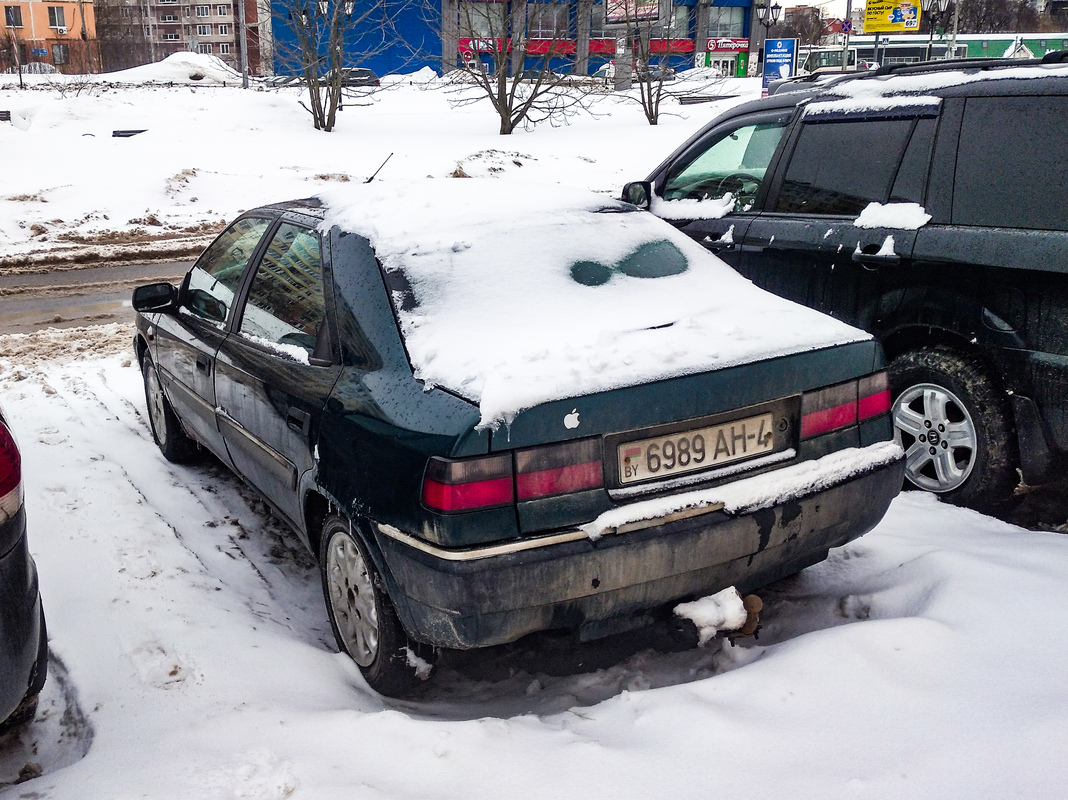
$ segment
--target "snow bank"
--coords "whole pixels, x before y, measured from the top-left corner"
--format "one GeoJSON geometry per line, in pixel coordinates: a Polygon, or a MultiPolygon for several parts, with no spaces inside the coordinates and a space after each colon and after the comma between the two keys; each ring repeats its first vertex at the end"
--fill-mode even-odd
{"type": "Polygon", "coordinates": [[[571,189],[496,180],[432,180],[348,186],[319,194],[326,207],[325,229],[335,226],[367,236],[394,284],[412,287],[397,301],[399,321],[416,376],[428,385],[444,387],[480,404],[483,427],[509,422],[520,410],[546,402],[868,338],[868,334],[758,289],[671,225],[610,198],[571,189]]]}
{"type": "Polygon", "coordinates": [[[106,80],[127,83],[147,84],[160,83],[223,84],[232,85],[241,79],[241,74],[225,62],[215,56],[191,52],[180,52],[168,56],[160,61],[124,70],[107,73],[99,77],[106,80]]]}

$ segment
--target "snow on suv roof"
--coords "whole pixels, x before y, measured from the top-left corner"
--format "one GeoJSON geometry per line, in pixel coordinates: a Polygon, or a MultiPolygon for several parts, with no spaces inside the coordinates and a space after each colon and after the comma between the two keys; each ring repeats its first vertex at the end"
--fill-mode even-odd
{"type": "Polygon", "coordinates": [[[483,427],[509,422],[519,411],[541,403],[870,338],[867,334],[824,315],[760,290],[669,224],[619,201],[584,191],[495,180],[441,179],[344,187],[320,194],[325,207],[323,230],[336,226],[370,240],[383,268],[415,375],[429,386],[442,386],[480,405],[483,427]]]}

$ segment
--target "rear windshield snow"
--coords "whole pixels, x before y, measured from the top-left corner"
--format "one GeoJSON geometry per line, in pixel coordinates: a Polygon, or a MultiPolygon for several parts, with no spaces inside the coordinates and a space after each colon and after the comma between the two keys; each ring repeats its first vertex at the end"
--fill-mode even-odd
{"type": "Polygon", "coordinates": [[[483,427],[509,422],[519,411],[541,403],[867,338],[865,333],[758,289],[687,237],[654,216],[601,196],[557,187],[535,187],[502,181],[450,179],[393,185],[385,183],[339,189],[321,196],[328,208],[323,228],[337,227],[368,237],[381,263],[415,375],[429,386],[442,386],[480,405],[483,427]]]}

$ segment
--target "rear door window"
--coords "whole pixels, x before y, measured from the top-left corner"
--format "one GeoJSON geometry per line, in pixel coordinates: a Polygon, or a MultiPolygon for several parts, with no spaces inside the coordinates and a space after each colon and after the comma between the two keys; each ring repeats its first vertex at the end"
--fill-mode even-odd
{"type": "Polygon", "coordinates": [[[959,143],[953,199],[952,222],[961,225],[1056,230],[1068,229],[1068,163],[1064,151],[1068,137],[1068,97],[1061,96],[970,97],[966,102],[959,143]]]}
{"type": "Polygon", "coordinates": [[[791,158],[774,211],[812,215],[857,215],[870,203],[887,201],[915,123],[915,119],[880,119],[876,120],[848,120],[808,123],[803,125],[791,158]]]}

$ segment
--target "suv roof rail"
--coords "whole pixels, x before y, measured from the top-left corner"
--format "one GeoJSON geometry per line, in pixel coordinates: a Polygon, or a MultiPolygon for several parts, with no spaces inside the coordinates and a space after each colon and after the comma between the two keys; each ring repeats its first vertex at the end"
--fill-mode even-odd
{"type": "Polygon", "coordinates": [[[1049,51],[1040,59],[1041,63],[1064,63],[1068,62],[1068,50],[1049,51]]]}
{"type": "Polygon", "coordinates": [[[1044,63],[1060,63],[1061,58],[1045,60],[1050,57],[1066,51],[1056,51],[1047,55],[1042,59],[1025,59],[977,57],[931,61],[893,64],[881,66],[873,74],[878,75],[907,74],[948,71],[967,69],[983,69],[1028,66],[1033,66],[1044,63]]]}

